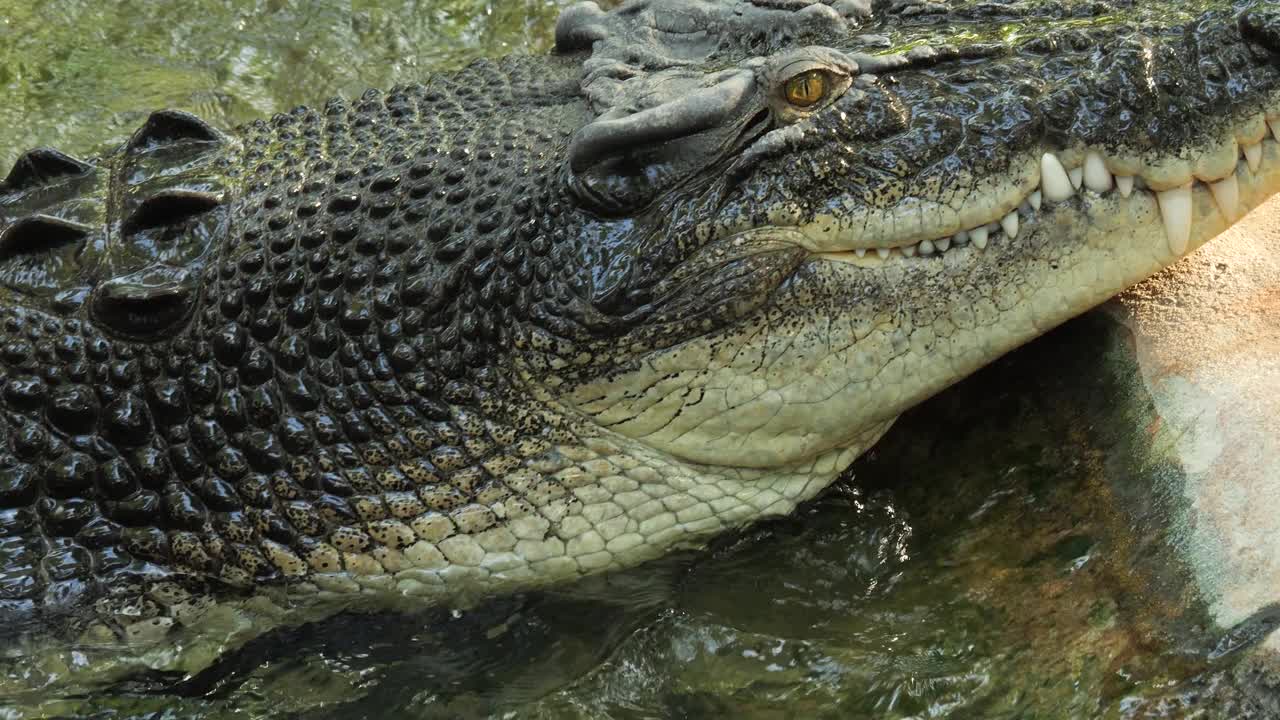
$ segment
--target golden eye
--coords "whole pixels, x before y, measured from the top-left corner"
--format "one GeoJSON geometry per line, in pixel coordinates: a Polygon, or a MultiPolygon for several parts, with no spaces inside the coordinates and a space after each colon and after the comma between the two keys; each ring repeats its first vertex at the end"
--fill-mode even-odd
{"type": "Polygon", "coordinates": [[[826,71],[814,69],[797,75],[788,80],[785,85],[785,97],[788,102],[798,107],[805,108],[811,107],[824,99],[828,91],[829,82],[826,71]]]}

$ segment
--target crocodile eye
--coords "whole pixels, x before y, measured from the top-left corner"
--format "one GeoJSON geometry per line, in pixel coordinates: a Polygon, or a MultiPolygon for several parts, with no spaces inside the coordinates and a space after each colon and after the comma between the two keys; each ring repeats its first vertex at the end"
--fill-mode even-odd
{"type": "Polygon", "coordinates": [[[830,85],[828,74],[825,70],[813,69],[802,73],[793,77],[786,81],[784,90],[786,100],[793,105],[802,108],[809,108],[820,102],[827,96],[830,85]]]}

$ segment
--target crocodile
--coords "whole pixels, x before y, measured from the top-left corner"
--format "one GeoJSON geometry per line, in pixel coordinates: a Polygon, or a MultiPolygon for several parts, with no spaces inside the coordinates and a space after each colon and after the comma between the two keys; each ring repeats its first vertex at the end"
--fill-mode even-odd
{"type": "Polygon", "coordinates": [[[1264,2],[733,0],[634,0],[608,12],[587,1],[563,11],[553,54],[517,55],[225,130],[179,110],[158,110],[120,147],[85,160],[45,147],[22,154],[0,187],[0,633],[10,663],[57,656],[69,672],[109,657],[123,668],[193,668],[267,630],[348,609],[446,607],[635,565],[797,506],[826,488],[905,411],[995,359],[1185,257],[1280,189],[1280,11],[1264,2]]]}

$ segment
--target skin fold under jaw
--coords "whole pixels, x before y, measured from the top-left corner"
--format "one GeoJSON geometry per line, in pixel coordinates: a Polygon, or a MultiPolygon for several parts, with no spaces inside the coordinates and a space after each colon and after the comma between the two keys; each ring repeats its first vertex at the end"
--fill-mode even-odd
{"type": "Polygon", "coordinates": [[[24,155],[0,190],[0,617],[31,677],[64,672],[69,642],[104,679],[148,668],[194,670],[257,634],[338,611],[457,603],[633,565],[766,516],[784,513],[824,489],[906,410],[989,362],[1184,257],[1280,190],[1280,13],[1263,3],[1122,3],[1099,17],[1100,3],[928,4],[651,1],[607,13],[585,2],[561,17],[554,56],[512,58],[225,132],[176,111],[158,112],[115,154],[82,161],[45,148],[24,155]]]}

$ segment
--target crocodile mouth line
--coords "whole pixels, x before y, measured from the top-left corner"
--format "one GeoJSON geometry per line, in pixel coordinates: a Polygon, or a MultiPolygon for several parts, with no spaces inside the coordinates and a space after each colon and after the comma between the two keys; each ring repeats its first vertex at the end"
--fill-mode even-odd
{"type": "MultiPolygon", "coordinates": [[[[1224,173],[1194,171],[1187,181],[1170,187],[1168,180],[1162,180],[1158,190],[1137,171],[1131,173],[1113,172],[1112,168],[1133,163],[1108,158],[1094,149],[1079,155],[1081,161],[1068,164],[1059,157],[1066,153],[1044,152],[1038,163],[1038,179],[1013,210],[949,235],[896,246],[867,247],[830,251],[814,250],[814,256],[827,260],[871,267],[889,262],[937,260],[958,249],[970,247],[978,251],[1017,238],[1045,206],[1070,201],[1079,193],[1087,191],[1103,197],[1116,192],[1126,199],[1137,193],[1153,194],[1160,210],[1170,251],[1178,257],[1187,253],[1193,222],[1193,194],[1202,188],[1211,194],[1219,211],[1230,222],[1236,221],[1250,209],[1242,205],[1240,191],[1242,172],[1257,175],[1270,169],[1272,153],[1264,152],[1264,144],[1280,143],[1280,114],[1266,117],[1263,134],[1253,142],[1239,142],[1234,164],[1224,173]]],[[[804,235],[807,227],[794,228],[804,235]]],[[[829,236],[822,244],[830,244],[829,236]]]]}

